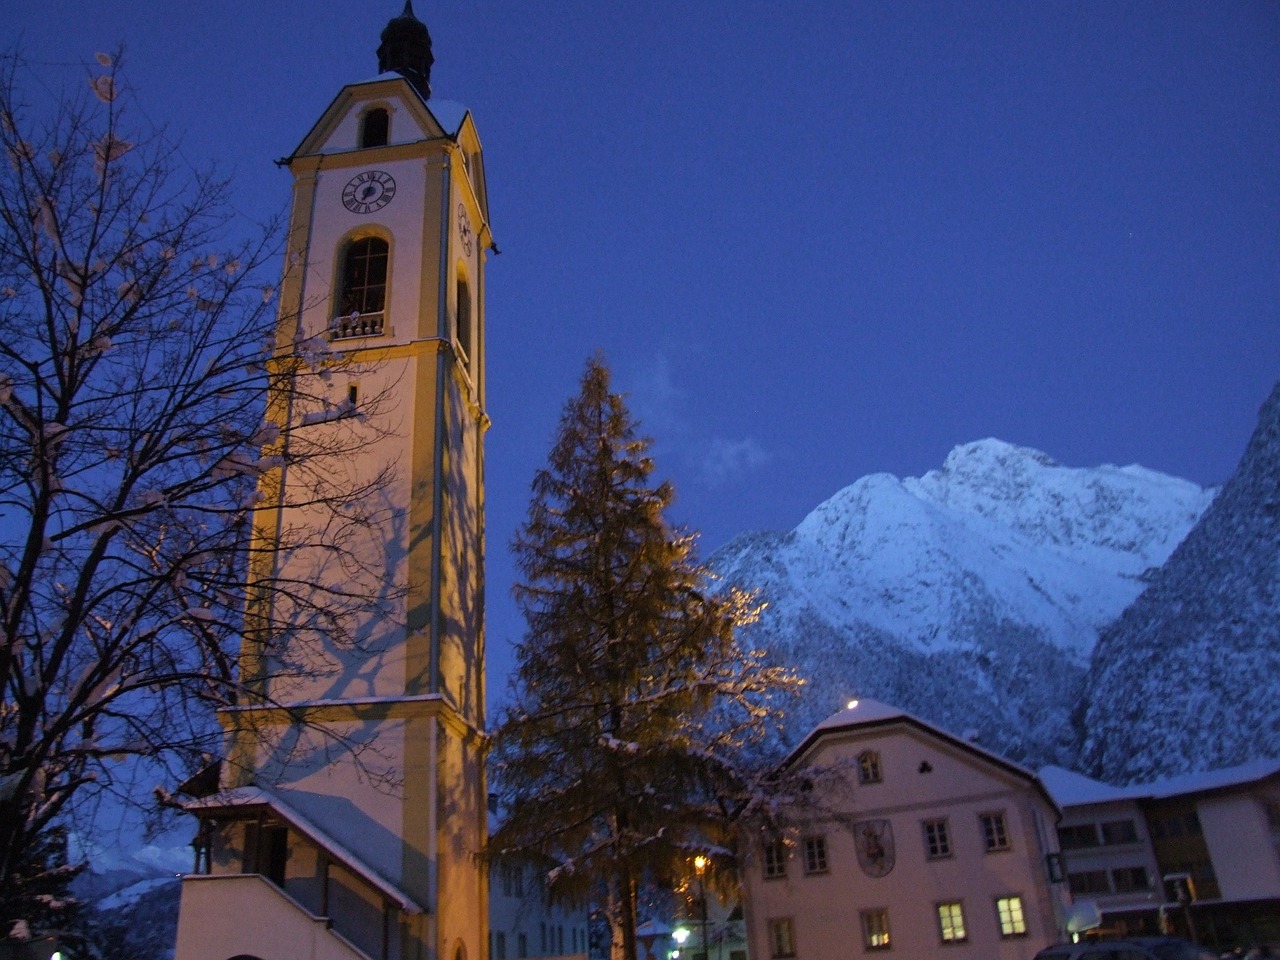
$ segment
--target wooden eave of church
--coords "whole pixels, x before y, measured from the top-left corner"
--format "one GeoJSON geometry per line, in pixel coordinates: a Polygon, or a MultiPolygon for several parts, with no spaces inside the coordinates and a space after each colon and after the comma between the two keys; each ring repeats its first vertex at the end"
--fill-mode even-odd
{"type": "Polygon", "coordinates": [[[263,787],[235,788],[185,803],[182,808],[201,819],[250,820],[267,811],[321,850],[332,860],[347,868],[405,912],[411,914],[424,914],[429,912],[411,896],[383,877],[372,867],[280,798],[263,787]]]}

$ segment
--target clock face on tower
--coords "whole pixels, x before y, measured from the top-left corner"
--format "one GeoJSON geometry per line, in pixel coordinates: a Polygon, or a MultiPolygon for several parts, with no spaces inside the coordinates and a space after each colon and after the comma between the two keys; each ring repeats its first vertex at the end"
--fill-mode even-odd
{"type": "Polygon", "coordinates": [[[360,214],[366,214],[383,208],[393,199],[396,189],[395,181],[389,173],[373,170],[358,174],[347,183],[342,194],[343,204],[351,211],[360,214]]]}

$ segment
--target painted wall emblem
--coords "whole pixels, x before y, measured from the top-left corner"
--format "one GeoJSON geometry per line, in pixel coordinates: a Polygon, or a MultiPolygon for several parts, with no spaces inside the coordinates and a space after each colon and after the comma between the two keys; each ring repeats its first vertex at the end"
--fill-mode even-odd
{"type": "Polygon", "coordinates": [[[891,872],[895,864],[895,849],[891,823],[886,819],[855,822],[853,830],[859,863],[864,872],[871,877],[882,877],[891,872]]]}

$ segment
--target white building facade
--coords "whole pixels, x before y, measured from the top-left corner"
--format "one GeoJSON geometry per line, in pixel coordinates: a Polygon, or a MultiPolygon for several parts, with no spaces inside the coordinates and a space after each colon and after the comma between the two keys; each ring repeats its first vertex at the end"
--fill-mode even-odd
{"type": "Polygon", "coordinates": [[[278,379],[266,413],[288,442],[347,452],[311,472],[287,448],[263,477],[250,547],[249,599],[238,670],[248,693],[240,705],[222,713],[227,753],[188,806],[200,818],[197,871],[183,880],[176,959],[481,960],[488,954],[483,617],[485,376],[484,268],[491,241],[479,136],[467,110],[430,96],[431,38],[408,1],[381,33],[377,76],[344,87],[284,164],[293,176],[293,197],[272,369],[278,379]],[[366,522],[346,525],[311,493],[315,485],[363,492],[359,504],[366,522]],[[324,374],[305,392],[288,373],[304,366],[324,374]],[[287,588],[254,591],[255,577],[287,588]]]}
{"type": "Polygon", "coordinates": [[[1042,947],[1061,939],[1068,905],[1065,886],[1050,878],[1057,854],[1057,808],[1033,773],[885,704],[864,699],[820,724],[784,762],[790,773],[813,771],[811,801],[796,811],[786,832],[754,836],[744,844],[743,870],[750,955],[756,960],[837,960],[889,952],[893,957],[927,960],[941,956],[979,960],[1025,960],[1042,947]]]}

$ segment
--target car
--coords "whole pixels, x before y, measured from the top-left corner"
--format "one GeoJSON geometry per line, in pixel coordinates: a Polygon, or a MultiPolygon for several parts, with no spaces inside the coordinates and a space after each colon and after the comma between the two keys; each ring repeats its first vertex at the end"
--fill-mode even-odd
{"type": "Polygon", "coordinates": [[[1086,941],[1054,945],[1043,949],[1036,954],[1034,960],[1214,960],[1213,954],[1186,940],[1168,937],[1135,937],[1131,938],[1086,941]]]}

